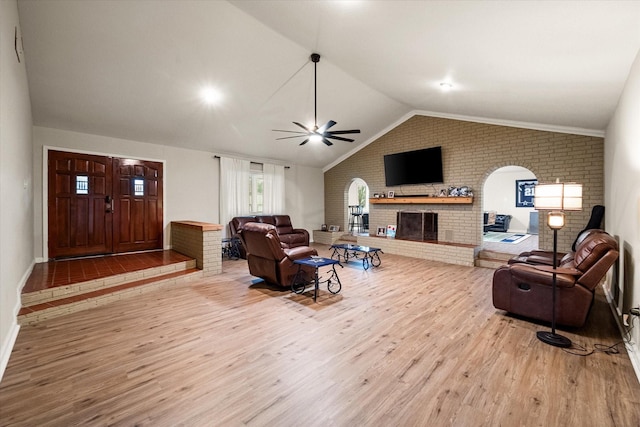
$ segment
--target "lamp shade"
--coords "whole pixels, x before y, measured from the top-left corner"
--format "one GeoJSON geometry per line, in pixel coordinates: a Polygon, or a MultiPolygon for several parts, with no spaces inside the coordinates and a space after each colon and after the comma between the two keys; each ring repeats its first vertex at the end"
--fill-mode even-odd
{"type": "Polygon", "coordinates": [[[552,184],[539,184],[534,187],[534,207],[538,210],[582,210],[582,185],[573,183],[554,183],[552,184]]]}

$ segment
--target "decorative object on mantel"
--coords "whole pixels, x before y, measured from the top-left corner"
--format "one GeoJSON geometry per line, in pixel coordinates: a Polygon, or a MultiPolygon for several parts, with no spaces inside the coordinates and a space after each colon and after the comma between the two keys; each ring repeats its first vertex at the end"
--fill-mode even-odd
{"type": "Polygon", "coordinates": [[[386,227],[377,227],[377,236],[381,236],[382,237],[386,236],[386,227]]]}
{"type": "Polygon", "coordinates": [[[473,195],[472,191],[471,190],[468,186],[464,186],[460,187],[449,187],[448,192],[448,196],[451,197],[472,197],[473,195]]]}
{"type": "Polygon", "coordinates": [[[395,192],[393,191],[388,191],[388,198],[394,198],[395,194],[395,192]]]}
{"type": "Polygon", "coordinates": [[[321,227],[321,231],[327,231],[327,224],[322,224],[321,227]]]}

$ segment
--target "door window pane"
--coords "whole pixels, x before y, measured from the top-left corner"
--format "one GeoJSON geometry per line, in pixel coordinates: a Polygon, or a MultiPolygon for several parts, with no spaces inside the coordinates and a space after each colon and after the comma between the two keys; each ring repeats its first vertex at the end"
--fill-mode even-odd
{"type": "Polygon", "coordinates": [[[144,180],[142,179],[134,179],[134,196],[144,196],[144,180]]]}
{"type": "Polygon", "coordinates": [[[76,194],[88,194],[89,190],[89,187],[88,176],[76,176],[76,194]]]}

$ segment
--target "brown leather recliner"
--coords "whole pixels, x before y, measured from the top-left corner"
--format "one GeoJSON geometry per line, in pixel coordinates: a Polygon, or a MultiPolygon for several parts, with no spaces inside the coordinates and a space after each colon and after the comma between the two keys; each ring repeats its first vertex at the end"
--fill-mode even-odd
{"type": "MultiPolygon", "coordinates": [[[[244,224],[240,237],[247,250],[247,259],[250,273],[254,276],[262,278],[268,283],[289,288],[298,270],[298,265],[293,263],[293,260],[307,258],[318,253],[316,249],[306,246],[300,246],[293,248],[283,248],[275,226],[270,224],[251,222],[244,224]]],[[[304,274],[301,280],[309,281],[314,276],[314,268],[303,266],[304,274]]]]}
{"type": "MultiPolygon", "coordinates": [[[[520,263],[551,265],[553,265],[553,251],[548,251],[535,250],[527,252],[523,252],[507,261],[509,264],[520,263]]],[[[605,233],[605,231],[600,229],[589,229],[581,232],[576,239],[575,243],[576,247],[585,239],[589,236],[596,233],[605,233]]],[[[557,254],[557,266],[574,258],[575,252],[571,251],[570,252],[557,254]]]]}
{"type": "MultiPolygon", "coordinates": [[[[593,302],[595,289],[618,257],[618,245],[614,238],[605,232],[590,234],[577,244],[575,253],[571,256],[566,256],[558,267],[556,295],[556,322],[561,325],[578,327],[583,326],[593,302]]],[[[493,278],[493,307],[522,316],[550,322],[552,317],[552,274],[548,265],[536,265],[524,263],[516,263],[496,269],[493,278]]]]}

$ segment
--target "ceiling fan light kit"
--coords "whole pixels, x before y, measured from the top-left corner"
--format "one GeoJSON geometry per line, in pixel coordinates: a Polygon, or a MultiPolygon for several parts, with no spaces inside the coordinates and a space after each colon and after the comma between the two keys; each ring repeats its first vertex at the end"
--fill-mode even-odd
{"type": "Polygon", "coordinates": [[[280,130],[274,129],[274,131],[292,133],[297,134],[292,136],[277,138],[277,140],[306,137],[299,145],[304,145],[310,141],[314,142],[321,141],[328,146],[334,145],[330,139],[348,142],[353,142],[354,139],[342,137],[336,135],[342,135],[360,133],[360,129],[330,131],[329,129],[337,124],[334,120],[330,120],[322,126],[318,128],[317,121],[317,65],[321,56],[317,53],[312,53],[310,58],[314,65],[314,124],[311,128],[298,122],[292,122],[297,126],[305,130],[301,131],[280,130]]]}

